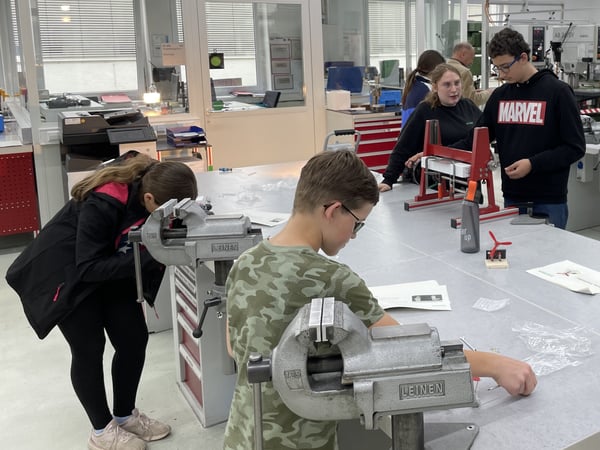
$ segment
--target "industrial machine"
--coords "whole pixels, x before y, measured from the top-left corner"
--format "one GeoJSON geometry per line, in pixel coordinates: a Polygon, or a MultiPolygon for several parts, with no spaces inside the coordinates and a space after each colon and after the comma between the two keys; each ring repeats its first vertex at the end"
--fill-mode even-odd
{"type": "Polygon", "coordinates": [[[569,82],[574,89],[583,85],[590,87],[600,87],[600,38],[598,25],[576,25],[572,24],[565,26],[554,26],[551,30],[551,49],[556,63],[562,71],[564,81],[569,82]]]}
{"type": "MultiPolygon", "coordinates": [[[[392,416],[391,430],[393,449],[422,449],[424,445],[423,411],[477,406],[470,369],[459,342],[441,342],[436,329],[426,324],[400,325],[367,329],[346,304],[329,297],[314,299],[302,308],[283,334],[271,357],[253,354],[248,364],[248,380],[254,384],[255,408],[255,449],[262,449],[261,383],[271,380],[286,406],[299,416],[314,420],[343,420],[359,418],[367,430],[378,429],[386,416],[392,416]],[[329,354],[314,356],[319,346],[330,346],[329,354]]],[[[438,448],[469,449],[478,431],[475,424],[453,424],[458,426],[449,435],[450,440],[438,448]]]]}
{"type": "Polygon", "coordinates": [[[582,121],[584,133],[586,140],[586,144],[600,144],[600,122],[595,121],[591,116],[582,114],[580,117],[582,121]]]}
{"type": "Polygon", "coordinates": [[[262,241],[262,232],[258,229],[253,229],[249,218],[240,214],[214,215],[209,204],[202,205],[187,198],[178,203],[174,200],[170,200],[154,211],[140,228],[130,231],[129,238],[134,244],[134,254],[136,261],[136,277],[138,284],[138,301],[144,302],[141,286],[141,270],[139,262],[139,245],[143,244],[156,260],[168,266],[175,266],[172,272],[172,301],[176,332],[176,351],[179,357],[177,368],[178,383],[186,399],[204,426],[210,426],[227,420],[236,378],[234,364],[226,349],[225,282],[233,262],[241,253],[262,241]],[[215,312],[208,316],[209,309],[215,312]]]}

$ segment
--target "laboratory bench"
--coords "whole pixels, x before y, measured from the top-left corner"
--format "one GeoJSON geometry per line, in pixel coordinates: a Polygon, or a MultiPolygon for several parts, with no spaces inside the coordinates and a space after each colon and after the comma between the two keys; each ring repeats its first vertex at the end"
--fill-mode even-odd
{"type": "MultiPolygon", "coordinates": [[[[372,287],[418,281],[434,280],[448,288],[452,311],[434,311],[393,309],[389,312],[402,323],[425,322],[438,329],[442,340],[465,338],[479,350],[493,351],[521,359],[534,355],[513,327],[529,322],[559,330],[581,327],[591,342],[593,355],[580,359],[578,366],[568,367],[540,377],[536,391],[530,397],[511,397],[502,389],[494,389],[493,380],[483,379],[475,386],[480,407],[424,412],[425,424],[439,422],[472,422],[480,428],[472,448],[476,450],[531,448],[560,449],[577,447],[586,437],[591,448],[599,448],[600,414],[596,404],[600,394],[600,386],[596,381],[600,365],[600,334],[595,328],[600,312],[597,296],[578,294],[529,274],[527,270],[567,259],[595,270],[600,270],[600,242],[546,225],[512,225],[510,218],[481,222],[481,251],[473,254],[461,253],[459,242],[459,230],[450,227],[450,219],[460,215],[460,201],[406,212],[403,205],[417,194],[417,185],[401,184],[380,196],[380,201],[366,220],[366,226],[333,258],[349,265],[372,287]],[[513,242],[506,246],[508,269],[490,269],[484,264],[485,250],[492,247],[489,230],[500,240],[513,242]],[[473,308],[473,304],[481,297],[498,300],[508,298],[509,304],[499,311],[489,312],[473,308]]],[[[210,199],[215,213],[245,212],[252,217],[252,211],[291,212],[296,180],[303,163],[297,162],[235,169],[231,172],[206,172],[197,175],[200,196],[210,199]]],[[[283,225],[262,228],[265,239],[278,232],[283,225]]]]}

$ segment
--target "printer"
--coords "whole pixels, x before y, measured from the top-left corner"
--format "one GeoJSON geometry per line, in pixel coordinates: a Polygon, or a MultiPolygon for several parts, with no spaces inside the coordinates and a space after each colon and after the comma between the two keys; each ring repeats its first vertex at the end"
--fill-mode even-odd
{"type": "Polygon", "coordinates": [[[89,98],[79,95],[66,94],[56,97],[50,97],[49,94],[42,92],[40,95],[40,113],[42,118],[47,122],[56,122],[60,120],[58,116],[61,112],[70,111],[79,112],[86,111],[103,110],[106,108],[102,104],[89,98]],[[45,97],[45,101],[41,99],[45,97]]]}
{"type": "Polygon", "coordinates": [[[58,113],[59,123],[59,133],[61,144],[61,154],[67,172],[91,170],[97,167],[100,163],[117,157],[130,150],[136,150],[156,158],[156,134],[148,120],[140,111],[133,109],[112,112],[104,111],[62,111],[58,113]]]}

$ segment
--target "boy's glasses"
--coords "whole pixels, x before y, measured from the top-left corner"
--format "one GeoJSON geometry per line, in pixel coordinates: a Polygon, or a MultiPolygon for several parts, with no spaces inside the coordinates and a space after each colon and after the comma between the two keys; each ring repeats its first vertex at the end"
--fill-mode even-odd
{"type": "Polygon", "coordinates": [[[355,234],[363,228],[366,222],[360,219],[347,207],[342,203],[341,204],[342,208],[344,208],[347,212],[351,214],[354,219],[356,220],[354,226],[353,230],[353,234],[355,234]]]}
{"type": "MultiPolygon", "coordinates": [[[[365,221],[358,218],[347,206],[342,203],[340,203],[343,209],[347,211],[355,220],[355,223],[353,229],[353,234],[355,234],[363,228],[365,224],[365,221]]],[[[329,204],[323,206],[326,208],[330,207],[333,203],[329,204]]]]}
{"type": "Polygon", "coordinates": [[[507,73],[514,64],[520,59],[521,55],[517,55],[511,63],[508,63],[502,64],[498,66],[496,65],[492,65],[492,70],[496,73],[500,72],[507,73]]]}

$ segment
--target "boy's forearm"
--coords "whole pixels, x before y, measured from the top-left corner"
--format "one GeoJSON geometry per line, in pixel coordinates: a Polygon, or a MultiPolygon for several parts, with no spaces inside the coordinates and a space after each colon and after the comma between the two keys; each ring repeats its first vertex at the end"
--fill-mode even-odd
{"type": "Polygon", "coordinates": [[[502,355],[496,353],[465,350],[464,353],[471,367],[472,375],[476,377],[491,377],[508,392],[512,395],[529,395],[535,390],[537,383],[537,378],[530,365],[524,362],[502,355]]]}
{"type": "Polygon", "coordinates": [[[493,359],[492,353],[484,352],[479,352],[465,349],[464,352],[465,356],[471,367],[471,372],[474,377],[494,377],[494,372],[492,363],[493,359]]]}

